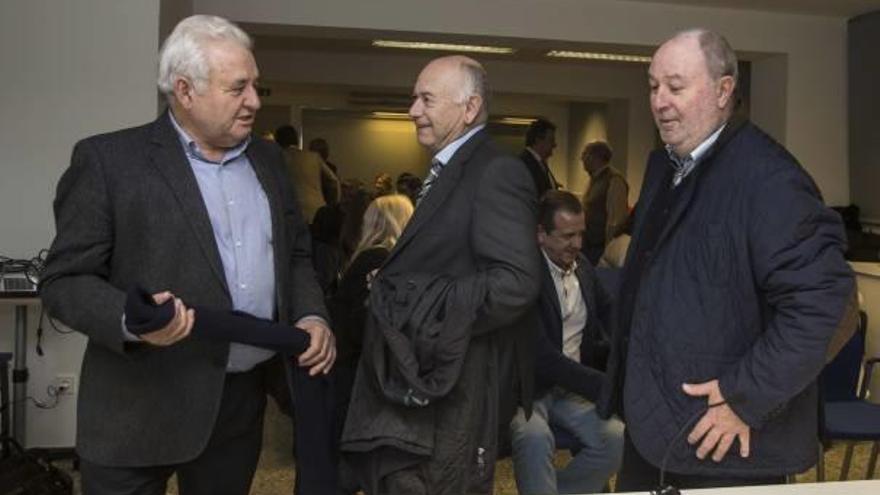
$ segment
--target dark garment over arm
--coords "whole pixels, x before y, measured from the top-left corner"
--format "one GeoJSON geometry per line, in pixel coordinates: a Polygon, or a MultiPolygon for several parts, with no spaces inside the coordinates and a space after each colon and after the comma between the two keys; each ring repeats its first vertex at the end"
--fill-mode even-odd
{"type": "MultiPolygon", "coordinates": [[[[286,354],[299,355],[308,348],[310,341],[309,334],[299,329],[268,320],[262,319],[241,311],[218,310],[204,307],[194,307],[196,315],[191,335],[202,338],[246,344],[273,350],[286,354]]],[[[141,287],[135,286],[128,290],[125,307],[125,324],[129,331],[138,336],[161,329],[173,319],[175,312],[173,299],[159,305],[155,304],[150,293],[141,287]]]]}

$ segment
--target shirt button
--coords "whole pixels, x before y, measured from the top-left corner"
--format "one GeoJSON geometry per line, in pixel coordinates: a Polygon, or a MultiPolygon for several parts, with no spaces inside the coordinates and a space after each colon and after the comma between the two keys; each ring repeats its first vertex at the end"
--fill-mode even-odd
{"type": "Polygon", "coordinates": [[[242,246],[242,242],[240,241],[236,241],[235,244],[236,247],[240,247],[242,246]]]}
{"type": "Polygon", "coordinates": [[[247,289],[247,284],[246,284],[243,283],[238,286],[242,289],[247,289]]]}
{"type": "Polygon", "coordinates": [[[235,201],[233,200],[229,200],[227,204],[230,206],[233,206],[235,203],[235,201]]]}

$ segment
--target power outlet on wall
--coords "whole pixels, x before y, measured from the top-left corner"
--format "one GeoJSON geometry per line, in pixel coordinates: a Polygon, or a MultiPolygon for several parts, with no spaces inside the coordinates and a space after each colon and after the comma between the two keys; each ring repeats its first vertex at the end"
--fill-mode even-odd
{"type": "Polygon", "coordinates": [[[51,386],[55,389],[58,396],[64,396],[75,395],[76,378],[76,374],[57,374],[51,384],[51,386]]]}

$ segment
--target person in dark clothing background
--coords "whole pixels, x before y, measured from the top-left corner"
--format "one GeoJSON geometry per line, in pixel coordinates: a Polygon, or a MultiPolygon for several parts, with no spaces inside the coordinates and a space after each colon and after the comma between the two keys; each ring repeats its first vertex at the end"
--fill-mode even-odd
{"type": "MultiPolygon", "coordinates": [[[[327,307],[334,325],[338,353],[334,373],[337,431],[340,436],[346,417],[357,365],[361,355],[363,336],[368,310],[367,305],[371,281],[397,241],[413,213],[413,204],[406,196],[396,194],[377,197],[372,201],[363,216],[363,224],[361,236],[350,260],[342,273],[335,292],[327,301],[327,307]]],[[[355,493],[359,487],[344,460],[340,464],[340,487],[346,493],[355,493]]]]}
{"type": "Polygon", "coordinates": [[[337,390],[342,418],[345,414],[357,363],[359,359],[367,309],[366,305],[370,282],[396,243],[413,212],[413,206],[406,196],[395,194],[378,197],[372,201],[363,216],[363,225],[360,239],[350,261],[342,273],[336,292],[328,301],[328,310],[334,323],[334,330],[337,340],[337,359],[336,364],[337,390]]]}
{"type": "Polygon", "coordinates": [[[526,146],[519,156],[522,161],[526,164],[535,184],[537,194],[539,198],[548,190],[557,189],[562,186],[556,181],[547,161],[552,155],[556,145],[555,135],[556,125],[545,119],[536,119],[527,129],[525,142],[526,146]]]}

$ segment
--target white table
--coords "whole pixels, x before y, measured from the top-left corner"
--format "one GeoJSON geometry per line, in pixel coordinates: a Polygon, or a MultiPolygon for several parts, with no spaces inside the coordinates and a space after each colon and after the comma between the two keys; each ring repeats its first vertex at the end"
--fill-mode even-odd
{"type": "MultiPolygon", "coordinates": [[[[880,480],[827,482],[819,483],[800,483],[781,485],[707,489],[681,490],[681,495],[819,495],[880,495],[880,480]]],[[[644,495],[648,492],[624,492],[632,494],[644,495]]]]}

